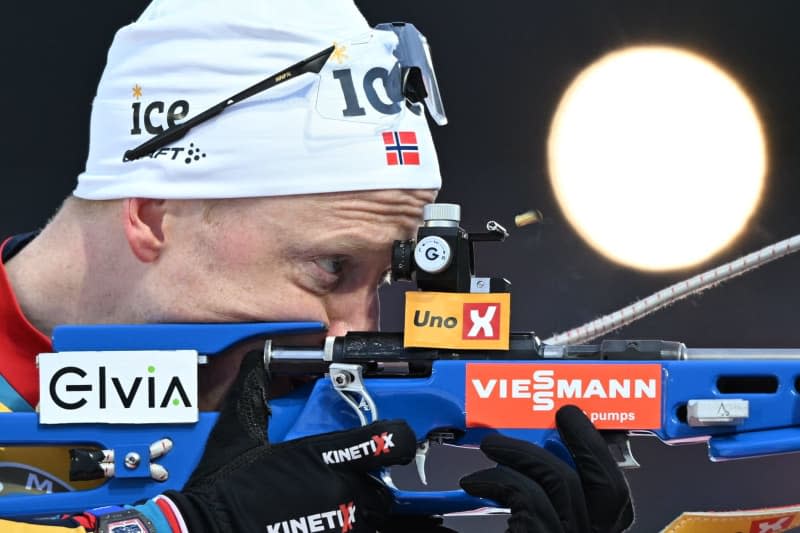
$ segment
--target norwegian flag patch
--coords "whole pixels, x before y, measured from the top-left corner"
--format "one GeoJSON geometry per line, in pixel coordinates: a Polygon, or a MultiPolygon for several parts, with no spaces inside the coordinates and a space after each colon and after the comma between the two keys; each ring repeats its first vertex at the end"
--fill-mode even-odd
{"type": "Polygon", "coordinates": [[[391,131],[389,132],[383,132],[382,135],[386,153],[386,159],[387,165],[420,165],[419,152],[419,148],[415,131],[391,131]]]}

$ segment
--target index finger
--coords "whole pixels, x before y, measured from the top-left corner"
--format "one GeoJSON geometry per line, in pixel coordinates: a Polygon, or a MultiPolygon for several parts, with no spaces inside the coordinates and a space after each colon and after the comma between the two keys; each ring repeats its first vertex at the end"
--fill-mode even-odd
{"type": "Polygon", "coordinates": [[[578,407],[571,405],[560,408],[556,415],[556,424],[562,440],[573,456],[582,485],[590,518],[592,524],[610,526],[626,521],[632,521],[632,507],[628,485],[622,473],[600,433],[578,407]]]}

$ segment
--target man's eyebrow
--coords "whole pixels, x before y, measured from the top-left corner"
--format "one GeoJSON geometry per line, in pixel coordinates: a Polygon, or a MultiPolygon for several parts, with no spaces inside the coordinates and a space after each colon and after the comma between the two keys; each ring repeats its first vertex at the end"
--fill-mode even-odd
{"type": "Polygon", "coordinates": [[[324,243],[317,246],[318,249],[325,250],[329,250],[335,254],[346,255],[351,255],[356,253],[371,252],[378,252],[382,253],[391,248],[392,242],[377,240],[372,240],[359,236],[353,238],[341,239],[330,239],[324,243]]]}
{"type": "Polygon", "coordinates": [[[381,237],[366,235],[359,230],[348,234],[343,231],[323,239],[314,238],[298,242],[292,247],[294,251],[306,256],[319,255],[353,255],[359,253],[368,252],[384,254],[390,251],[395,238],[385,239],[381,237]]]}

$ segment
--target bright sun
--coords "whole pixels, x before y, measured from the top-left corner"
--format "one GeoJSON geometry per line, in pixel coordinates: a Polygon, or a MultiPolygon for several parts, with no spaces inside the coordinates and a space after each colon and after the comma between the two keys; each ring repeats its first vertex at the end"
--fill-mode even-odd
{"type": "Polygon", "coordinates": [[[745,93],[729,75],[701,56],[679,49],[655,46],[630,48],[606,55],[583,71],[573,82],[561,100],[552,123],[548,143],[549,171],[555,194],[569,221],[589,244],[614,261],[644,270],[666,270],[683,268],[702,262],[724,248],[740,233],[759,202],[767,166],[765,141],[758,115],[745,93]]]}

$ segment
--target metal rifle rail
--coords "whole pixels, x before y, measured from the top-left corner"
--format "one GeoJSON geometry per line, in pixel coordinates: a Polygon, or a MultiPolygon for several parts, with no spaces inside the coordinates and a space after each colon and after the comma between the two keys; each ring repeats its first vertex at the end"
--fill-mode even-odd
{"type": "Polygon", "coordinates": [[[711,360],[723,361],[768,359],[773,360],[800,360],[800,348],[734,348],[730,349],[712,348],[688,348],[680,342],[653,340],[634,341],[628,340],[608,340],[598,344],[578,345],[543,345],[533,333],[512,333],[509,351],[482,350],[478,351],[448,349],[404,348],[401,333],[354,332],[340,337],[327,337],[324,348],[316,348],[292,346],[272,346],[269,342],[265,347],[265,356],[268,361],[278,362],[289,361],[308,361],[354,363],[446,360],[444,359],[506,361],[540,359],[559,360],[616,360],[620,361],[711,360]]]}
{"type": "MultiPolygon", "coordinates": [[[[653,355],[651,360],[684,360],[689,361],[714,360],[719,361],[768,359],[773,360],[800,360],[800,349],[788,348],[770,348],[766,349],[746,348],[723,349],[717,348],[687,348],[683,354],[675,357],[666,357],[662,355],[653,355]]],[[[322,349],[304,348],[293,346],[276,346],[270,348],[270,359],[275,362],[296,360],[330,362],[334,360],[331,353],[322,349]]],[[[578,357],[571,353],[564,354],[568,345],[544,345],[542,359],[585,360],[590,359],[585,357],[578,357]]],[[[399,359],[406,360],[421,359],[436,360],[436,357],[428,355],[419,356],[413,351],[405,350],[397,354],[399,359]]],[[[459,354],[461,359],[467,360],[471,359],[470,352],[443,351],[443,353],[459,354]]],[[[336,360],[343,362],[356,362],[360,360],[343,357],[336,360]]],[[[475,359],[490,359],[484,355],[475,359]]],[[[501,361],[511,361],[515,358],[505,358],[501,361]]]]}
{"type": "Polygon", "coordinates": [[[707,348],[698,348],[694,349],[687,349],[685,360],[714,360],[718,361],[767,359],[774,360],[796,360],[800,359],[800,349],[786,348],[773,348],[765,349],[745,348],[729,349],[707,348]]]}

